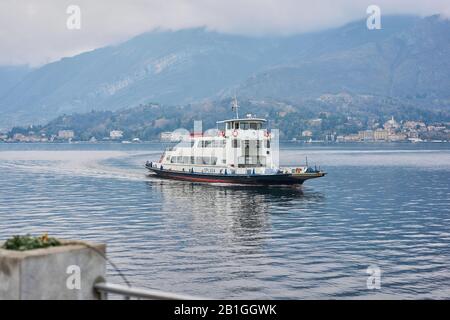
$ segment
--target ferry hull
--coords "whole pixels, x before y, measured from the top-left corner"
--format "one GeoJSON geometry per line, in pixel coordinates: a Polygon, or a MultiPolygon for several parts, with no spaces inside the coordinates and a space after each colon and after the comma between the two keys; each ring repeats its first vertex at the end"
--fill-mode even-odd
{"type": "Polygon", "coordinates": [[[244,184],[249,185],[298,185],[303,184],[304,181],[315,178],[323,177],[326,174],[323,172],[319,172],[299,174],[290,174],[286,173],[266,175],[262,175],[258,174],[254,175],[226,175],[222,174],[218,175],[201,173],[184,172],[172,170],[161,170],[155,167],[146,166],[148,170],[163,178],[194,182],[217,183],[244,184]]]}

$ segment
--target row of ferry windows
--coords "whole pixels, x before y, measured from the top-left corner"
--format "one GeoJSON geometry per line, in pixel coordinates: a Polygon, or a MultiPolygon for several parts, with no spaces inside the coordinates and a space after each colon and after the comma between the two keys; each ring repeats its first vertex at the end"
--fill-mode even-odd
{"type": "MultiPolygon", "coordinates": [[[[232,142],[232,147],[235,148],[240,148],[241,142],[241,140],[233,139],[232,142]]],[[[266,149],[269,149],[270,147],[270,140],[264,140],[264,144],[266,149]]],[[[242,140],[243,142],[244,147],[249,147],[250,145],[250,140],[242,140]]],[[[256,148],[260,148],[261,146],[260,140],[256,140],[256,148]]]]}
{"type": "Polygon", "coordinates": [[[217,157],[204,157],[184,156],[172,156],[170,159],[170,163],[187,164],[209,165],[216,165],[217,163],[217,157]]]}
{"type": "Polygon", "coordinates": [[[231,129],[254,130],[259,130],[262,128],[261,123],[256,123],[238,122],[228,122],[227,125],[227,129],[231,129]]]}
{"type": "MultiPolygon", "coordinates": [[[[226,143],[226,140],[202,140],[198,142],[198,147],[201,148],[221,148],[225,147],[226,143]]],[[[239,148],[241,144],[241,140],[236,139],[232,139],[232,147],[235,148],[239,148]]],[[[266,149],[270,148],[270,140],[264,140],[264,144],[266,149]]],[[[249,140],[243,140],[243,144],[247,147],[250,143],[249,140]]],[[[260,140],[256,140],[256,148],[260,148],[260,140]]],[[[191,142],[190,146],[192,147],[194,146],[194,142],[191,142]]],[[[182,142],[181,147],[185,146],[182,142]]]]}
{"type": "MultiPolygon", "coordinates": [[[[202,140],[198,142],[197,147],[202,148],[221,148],[225,147],[226,143],[226,140],[202,140]]],[[[187,142],[183,141],[185,142],[180,142],[178,146],[181,147],[190,147],[190,148],[194,147],[195,143],[195,141],[187,142]]]]}
{"type": "Polygon", "coordinates": [[[221,148],[225,147],[226,141],[227,140],[201,140],[203,141],[199,141],[199,147],[204,148],[211,148],[209,147],[216,148],[221,148]]]}

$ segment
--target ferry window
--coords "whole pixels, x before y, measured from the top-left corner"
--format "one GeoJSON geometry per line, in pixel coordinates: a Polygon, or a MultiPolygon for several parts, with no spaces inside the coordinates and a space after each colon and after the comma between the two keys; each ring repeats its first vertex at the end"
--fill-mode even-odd
{"type": "Polygon", "coordinates": [[[227,123],[227,129],[231,129],[231,123],[227,123]]]}
{"type": "Polygon", "coordinates": [[[249,123],[242,123],[241,128],[244,130],[248,130],[249,128],[249,123]]]}
{"type": "Polygon", "coordinates": [[[235,129],[239,129],[239,122],[236,122],[235,125],[235,129]]]}
{"type": "Polygon", "coordinates": [[[173,163],[176,161],[176,157],[171,157],[170,162],[173,163]]]}
{"type": "Polygon", "coordinates": [[[181,141],[178,145],[178,146],[183,147],[193,147],[193,145],[195,141],[181,141]]]}
{"type": "Polygon", "coordinates": [[[210,163],[211,158],[209,157],[202,157],[202,164],[207,165],[211,164],[210,163]]]}
{"type": "Polygon", "coordinates": [[[234,148],[239,148],[240,146],[240,140],[236,139],[231,140],[233,141],[232,146],[234,148]]]}
{"type": "Polygon", "coordinates": [[[213,140],[212,143],[212,147],[217,148],[221,148],[225,146],[225,140],[213,140]]]}
{"type": "Polygon", "coordinates": [[[250,123],[250,129],[257,130],[258,128],[258,124],[256,123],[250,123]]]}
{"type": "Polygon", "coordinates": [[[207,148],[211,147],[212,143],[212,141],[210,140],[205,140],[204,142],[203,140],[201,144],[202,148],[207,148]]]}
{"type": "Polygon", "coordinates": [[[266,158],[265,156],[261,156],[260,158],[259,156],[259,164],[265,166],[266,164],[266,158]]]}
{"type": "Polygon", "coordinates": [[[217,157],[211,157],[211,163],[212,165],[216,165],[217,161],[217,157]]]}
{"type": "Polygon", "coordinates": [[[178,163],[182,163],[183,158],[182,160],[183,157],[181,156],[177,156],[177,158],[176,162],[178,163]]]}
{"type": "Polygon", "coordinates": [[[268,150],[270,147],[270,140],[266,140],[265,142],[265,146],[268,150]]]}

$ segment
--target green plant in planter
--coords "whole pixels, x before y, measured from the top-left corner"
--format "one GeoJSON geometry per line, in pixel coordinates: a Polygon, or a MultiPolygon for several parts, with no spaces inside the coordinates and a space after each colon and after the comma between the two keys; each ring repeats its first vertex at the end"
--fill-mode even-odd
{"type": "Polygon", "coordinates": [[[21,236],[16,235],[9,239],[3,244],[2,248],[8,250],[23,251],[50,247],[63,245],[55,238],[48,237],[48,234],[45,234],[39,237],[33,237],[29,235],[21,236]]]}

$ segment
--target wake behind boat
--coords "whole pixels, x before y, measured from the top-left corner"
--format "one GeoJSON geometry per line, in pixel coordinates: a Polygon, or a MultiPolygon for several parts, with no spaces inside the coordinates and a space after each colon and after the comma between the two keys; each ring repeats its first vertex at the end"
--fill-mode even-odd
{"type": "MultiPolygon", "coordinates": [[[[279,167],[274,158],[278,157],[277,148],[273,148],[273,135],[266,127],[267,120],[249,115],[245,118],[239,118],[236,111],[236,118],[217,122],[218,128],[213,134],[195,133],[185,137],[176,146],[166,149],[158,162],[146,162],[146,168],[160,177],[197,182],[245,184],[260,185],[298,185],[309,179],[322,177],[327,173],[308,166],[286,167],[279,167]]],[[[235,106],[237,111],[237,102],[235,106]]]]}

